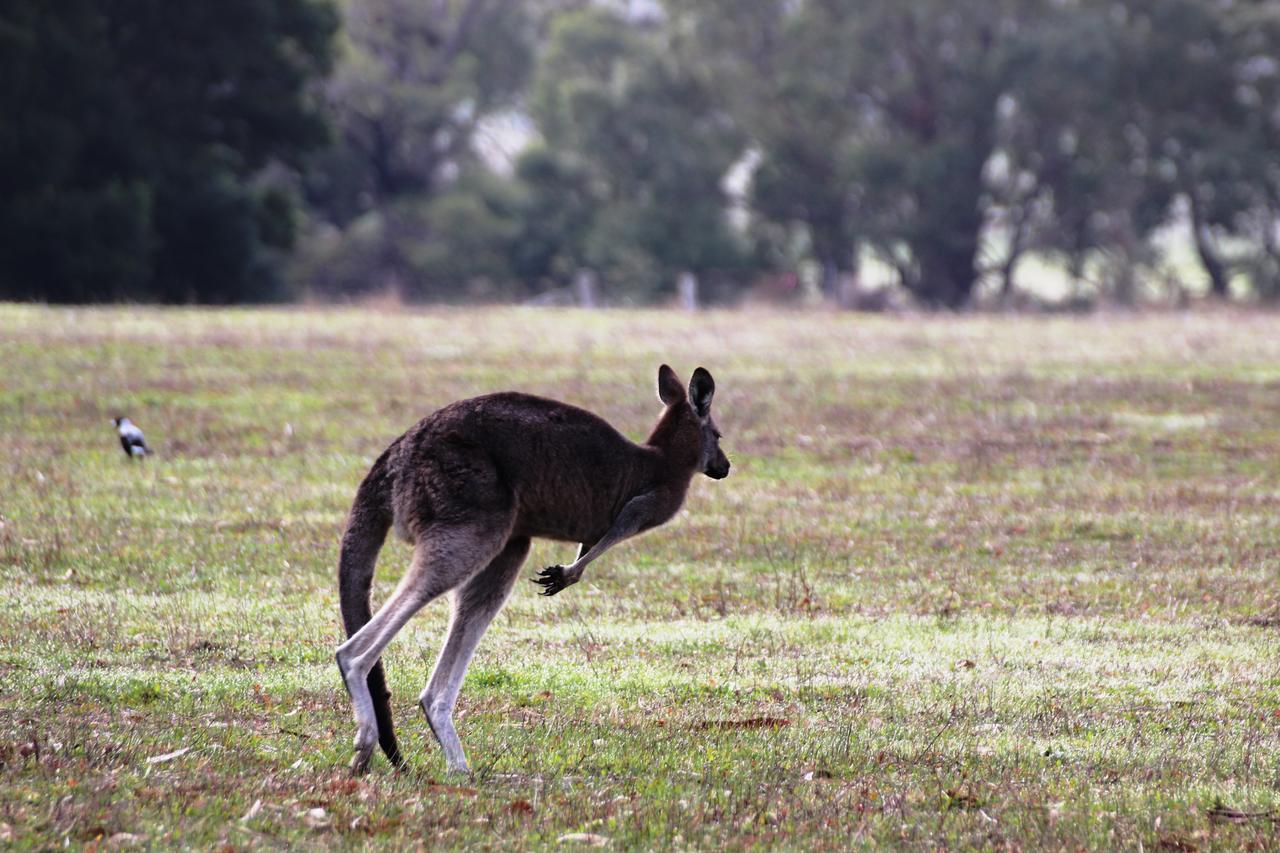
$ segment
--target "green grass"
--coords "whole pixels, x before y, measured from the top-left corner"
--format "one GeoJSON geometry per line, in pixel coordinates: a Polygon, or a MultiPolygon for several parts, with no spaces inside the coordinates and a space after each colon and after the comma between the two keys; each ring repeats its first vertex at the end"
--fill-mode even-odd
{"type": "MultiPolygon", "coordinates": [[[[799,313],[677,314],[506,309],[417,312],[0,309],[0,846],[47,847],[103,842],[174,846],[311,844],[545,847],[574,832],[637,848],[916,846],[1197,847],[1280,844],[1280,316],[1226,313],[1078,318],[877,318],[799,313]],[[465,684],[457,716],[475,778],[451,780],[415,704],[441,639],[447,606],[433,603],[389,646],[386,661],[409,772],[394,774],[381,759],[358,781],[345,773],[355,726],[331,656],[337,643],[336,538],[358,481],[381,448],[420,417],[452,399],[512,387],[588,406],[639,439],[657,414],[653,375],[663,360],[685,375],[701,362],[718,378],[717,415],[735,473],[722,483],[699,478],[676,520],[593,563],[583,583],[549,600],[524,583],[486,637],[465,684]],[[143,465],[127,463],[107,419],[120,411],[136,418],[160,454],[143,465]]],[[[376,595],[385,595],[406,564],[407,548],[393,542],[384,550],[376,595]]],[[[571,546],[538,543],[524,573],[572,556],[571,546]]]]}

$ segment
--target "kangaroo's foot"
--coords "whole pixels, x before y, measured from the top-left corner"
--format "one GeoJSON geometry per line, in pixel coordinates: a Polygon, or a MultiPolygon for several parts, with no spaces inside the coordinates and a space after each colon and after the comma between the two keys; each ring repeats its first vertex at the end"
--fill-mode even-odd
{"type": "Polygon", "coordinates": [[[358,776],[365,774],[368,770],[371,759],[378,740],[378,735],[376,727],[369,727],[361,726],[358,730],[353,745],[355,751],[350,766],[352,775],[358,776]]]}
{"type": "Polygon", "coordinates": [[[433,703],[425,692],[420,704],[433,735],[442,748],[446,762],[446,771],[450,776],[471,777],[471,772],[451,717],[451,709],[446,705],[433,703]]]}
{"type": "Polygon", "coordinates": [[[345,686],[353,701],[357,728],[357,732],[353,745],[355,752],[350,765],[352,775],[362,775],[367,772],[373,752],[378,742],[378,730],[372,701],[367,684],[367,669],[363,669],[349,660],[344,650],[345,645],[334,655],[345,686]]]}
{"type": "Polygon", "coordinates": [[[533,578],[532,582],[544,587],[539,594],[545,596],[551,596],[576,583],[580,579],[581,573],[568,570],[562,565],[553,565],[542,570],[537,577],[533,578]]]}

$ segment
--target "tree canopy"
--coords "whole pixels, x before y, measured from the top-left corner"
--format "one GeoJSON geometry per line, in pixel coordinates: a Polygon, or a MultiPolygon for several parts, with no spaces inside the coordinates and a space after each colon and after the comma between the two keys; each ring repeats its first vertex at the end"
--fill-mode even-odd
{"type": "Polygon", "coordinates": [[[303,154],[325,142],[325,123],[310,83],[328,70],[336,18],[330,6],[316,0],[230,0],[215,4],[185,0],[119,0],[115,2],[11,0],[0,14],[0,197],[0,295],[66,301],[148,298],[226,302],[268,298],[276,292],[281,262],[294,237],[294,208],[288,182],[272,179],[267,167],[296,168],[303,154]]]}
{"type": "Polygon", "coordinates": [[[65,301],[128,299],[223,302],[283,298],[303,291],[337,297],[390,290],[416,300],[512,299],[561,292],[588,273],[613,303],[663,301],[686,279],[700,281],[704,298],[726,298],[782,280],[803,283],[784,290],[839,302],[875,287],[941,309],[1042,299],[1034,273],[1056,268],[1070,299],[1175,299],[1187,292],[1252,300],[1280,295],[1280,8],[1267,0],[675,0],[626,3],[582,0],[283,0],[62,2],[11,1],[0,14],[0,296],[65,301]]]}

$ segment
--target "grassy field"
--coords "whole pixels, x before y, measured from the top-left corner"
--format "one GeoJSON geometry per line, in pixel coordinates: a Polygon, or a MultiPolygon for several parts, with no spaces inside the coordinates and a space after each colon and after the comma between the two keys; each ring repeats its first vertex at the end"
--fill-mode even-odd
{"type": "MultiPolygon", "coordinates": [[[[910,846],[1214,847],[1280,843],[1280,317],[1223,313],[1071,319],[875,318],[810,314],[475,311],[440,312],[73,310],[0,306],[0,846],[376,844],[518,848],[592,842],[651,848],[910,846]],[[459,701],[459,729],[476,774],[450,779],[416,704],[443,632],[446,604],[429,606],[387,650],[387,666],[409,772],[394,773],[382,759],[358,781],[345,772],[355,726],[331,656],[339,639],[335,576],[339,528],[361,476],[384,445],[422,416],[452,399],[513,387],[591,407],[639,440],[655,417],[654,370],[667,360],[685,377],[700,362],[718,377],[717,416],[735,472],[722,483],[699,478],[676,520],[593,563],[584,582],[549,600],[523,582],[483,642],[459,701]],[[123,411],[138,421],[160,453],[143,465],[126,461],[107,419],[123,411]]],[[[407,562],[406,546],[384,549],[376,595],[385,595],[407,562]]],[[[572,557],[571,546],[538,543],[524,573],[572,557]]]]}

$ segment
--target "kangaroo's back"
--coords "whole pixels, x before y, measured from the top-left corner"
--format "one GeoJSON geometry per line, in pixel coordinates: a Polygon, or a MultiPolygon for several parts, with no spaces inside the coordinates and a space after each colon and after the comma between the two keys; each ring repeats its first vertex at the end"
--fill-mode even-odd
{"type": "Polygon", "coordinates": [[[458,401],[430,415],[402,437],[392,466],[396,480],[396,526],[412,531],[440,516],[475,508],[487,510],[509,500],[515,507],[515,533],[577,542],[603,533],[625,498],[642,488],[658,474],[657,451],[631,442],[600,416],[569,404],[529,394],[505,392],[458,401]]]}

